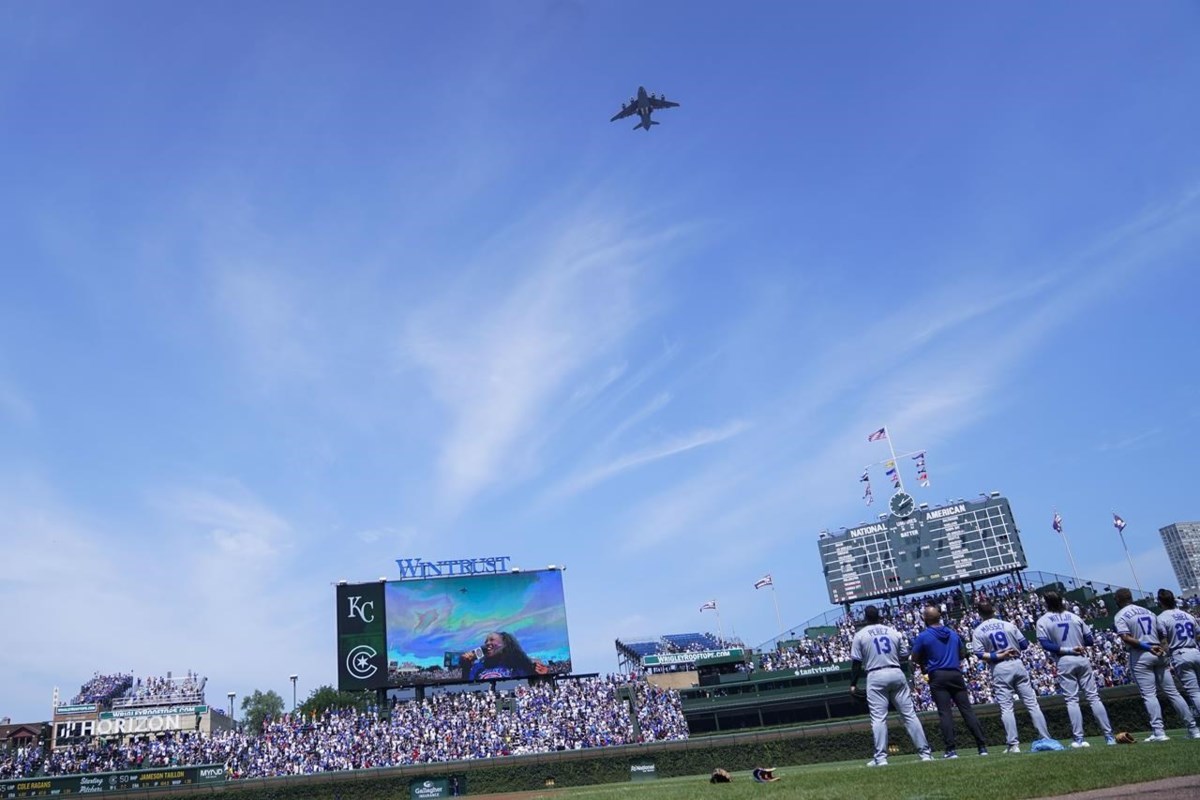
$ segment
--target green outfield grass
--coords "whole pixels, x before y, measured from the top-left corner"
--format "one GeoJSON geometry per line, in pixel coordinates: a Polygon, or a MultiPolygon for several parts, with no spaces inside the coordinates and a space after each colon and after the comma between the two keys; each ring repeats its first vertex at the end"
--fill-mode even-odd
{"type": "Polygon", "coordinates": [[[1140,742],[1148,734],[1139,732],[1137,745],[1104,746],[1102,738],[1092,739],[1089,749],[1005,755],[998,748],[985,758],[975,754],[973,747],[961,750],[958,760],[921,763],[913,756],[893,758],[887,768],[867,768],[868,753],[859,761],[776,769],[778,783],[756,784],[748,772],[736,773],[732,784],[709,784],[706,776],[664,779],[643,783],[613,784],[573,789],[549,789],[525,794],[527,798],[618,800],[631,797],[640,800],[741,800],[745,798],[811,798],[825,800],[864,800],[875,797],[890,800],[960,800],[964,798],[1024,798],[1041,797],[1200,773],[1200,741],[1187,740],[1185,731],[1170,731],[1171,741],[1163,743],[1140,742]]]}

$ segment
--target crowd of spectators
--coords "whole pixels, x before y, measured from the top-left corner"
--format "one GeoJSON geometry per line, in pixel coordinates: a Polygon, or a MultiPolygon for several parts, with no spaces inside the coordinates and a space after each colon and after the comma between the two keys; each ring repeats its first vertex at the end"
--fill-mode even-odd
{"type": "Polygon", "coordinates": [[[701,634],[689,634],[663,638],[661,652],[672,653],[698,653],[745,647],[743,642],[736,638],[724,638],[709,632],[701,634]]]}
{"type": "MultiPolygon", "coordinates": [[[[393,705],[386,711],[331,710],[318,716],[287,715],[266,721],[260,735],[236,729],[212,734],[180,733],[112,740],[51,751],[40,746],[0,754],[0,779],[202,764],[222,764],[232,779],[288,775],[514,755],[686,738],[688,731],[677,693],[621,676],[538,683],[508,692],[479,691],[447,692],[393,705]],[[636,698],[637,726],[620,691],[631,686],[636,698]]],[[[93,675],[71,702],[107,704],[123,696],[127,702],[165,702],[202,693],[205,679],[189,671],[186,677],[134,679],[129,674],[93,675]]],[[[856,610],[837,621],[833,634],[799,639],[789,647],[762,655],[760,669],[789,670],[849,661],[851,639],[861,623],[856,610]]],[[[962,593],[950,591],[880,605],[884,620],[912,639],[922,629],[921,610],[927,604],[939,605],[947,622],[969,641],[978,616],[962,593]]],[[[998,615],[1028,632],[1046,608],[1037,593],[1008,579],[992,583],[979,593],[992,599],[998,615]]],[[[1110,627],[1095,627],[1096,643],[1090,652],[1099,685],[1107,687],[1128,682],[1125,648],[1110,627]]],[[[1023,656],[1039,695],[1057,692],[1053,663],[1036,643],[1023,656]]],[[[963,663],[973,703],[993,701],[986,668],[972,656],[963,663]]],[[[914,699],[919,710],[933,708],[926,678],[914,664],[914,699]]],[[[1070,609],[1088,621],[1109,615],[1102,601],[1070,609]]],[[[1200,597],[1181,599],[1182,608],[1200,609],[1200,597]]],[[[723,647],[741,646],[741,642],[704,635],[723,647]]]]}
{"type": "Polygon", "coordinates": [[[71,704],[79,704],[92,703],[105,704],[109,703],[116,697],[127,691],[133,684],[133,677],[129,674],[103,674],[96,672],[92,678],[82,685],[80,691],[72,700],[71,704]]]}
{"type": "Polygon", "coordinates": [[[511,692],[450,692],[396,705],[383,715],[374,711],[333,710],[315,717],[289,715],[267,721],[260,736],[234,730],[206,736],[190,733],[69,747],[50,752],[35,748],[0,757],[0,779],[200,764],[223,764],[231,778],[265,777],[513,755],[687,738],[688,730],[676,692],[615,676],[524,685],[511,692]],[[619,697],[622,686],[632,686],[637,703],[637,733],[627,703],[619,697]]]}
{"type": "Polygon", "coordinates": [[[165,705],[180,703],[203,702],[203,691],[207,679],[189,670],[185,676],[176,678],[169,675],[165,677],[155,676],[137,679],[123,695],[114,699],[115,705],[165,705]]]}
{"type": "MultiPolygon", "coordinates": [[[[857,609],[837,622],[835,634],[802,638],[789,647],[763,654],[759,668],[767,670],[790,670],[850,661],[850,643],[862,622],[857,609]]],[[[952,590],[879,605],[884,621],[912,640],[923,629],[922,610],[926,605],[936,605],[942,610],[945,621],[970,642],[974,626],[981,620],[960,591],[952,590]]],[[[1008,620],[1024,631],[1030,631],[1045,611],[1044,603],[1036,592],[1009,579],[991,583],[977,594],[992,599],[998,617],[1008,620]]],[[[1125,647],[1110,627],[1095,627],[1096,645],[1090,651],[1098,686],[1108,687],[1127,683],[1129,679],[1125,647]]],[[[1035,644],[1022,655],[1039,694],[1052,695],[1058,691],[1053,661],[1035,644]]],[[[991,683],[985,666],[973,656],[964,661],[964,675],[974,703],[993,703],[991,683]]],[[[919,711],[934,708],[926,677],[914,664],[914,701],[919,711]]],[[[1071,610],[1089,622],[1111,613],[1100,600],[1083,605],[1073,604],[1071,610]]]]}

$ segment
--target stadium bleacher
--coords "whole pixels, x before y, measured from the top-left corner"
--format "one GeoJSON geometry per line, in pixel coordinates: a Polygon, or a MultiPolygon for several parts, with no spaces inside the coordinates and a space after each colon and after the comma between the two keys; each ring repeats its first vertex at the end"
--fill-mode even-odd
{"type": "MultiPolygon", "coordinates": [[[[701,633],[693,632],[648,636],[626,637],[616,640],[615,644],[620,668],[623,673],[635,673],[643,670],[642,659],[647,656],[668,654],[712,652],[732,648],[743,648],[744,644],[739,639],[723,639],[709,632],[701,633]]],[[[673,670],[687,667],[687,665],[675,663],[661,668],[673,670]]]]}
{"type": "Polygon", "coordinates": [[[101,772],[173,765],[224,764],[231,778],[267,777],[568,750],[687,738],[688,731],[677,693],[617,676],[543,682],[506,692],[477,691],[449,692],[395,705],[386,712],[330,711],[318,716],[288,715],[267,721],[261,736],[243,731],[227,731],[208,736],[186,733],[132,736],[51,750],[38,746],[0,755],[0,779],[101,772]],[[622,698],[632,691],[634,703],[622,698]],[[636,725],[630,710],[637,707],[636,725]]]}
{"type": "MultiPolygon", "coordinates": [[[[1079,581],[1050,573],[1028,572],[1019,583],[1007,577],[976,584],[973,595],[955,589],[937,593],[876,601],[886,622],[912,638],[922,629],[921,608],[931,603],[942,607],[947,624],[955,627],[968,642],[979,619],[971,606],[975,596],[987,596],[995,602],[998,616],[1014,622],[1034,642],[1032,627],[1044,608],[1039,592],[1052,588],[1064,593],[1070,608],[1093,624],[1098,642],[1091,655],[1098,683],[1103,687],[1121,685],[1129,681],[1125,649],[1111,627],[1114,585],[1098,581],[1079,581]]],[[[762,671],[787,671],[849,662],[851,641],[862,620],[862,609],[870,602],[862,602],[846,610],[830,611],[809,620],[761,646],[755,666],[762,671]]],[[[1026,660],[1037,691],[1043,695],[1054,695],[1058,690],[1050,663],[1039,647],[1026,652],[1026,660]]],[[[965,662],[965,677],[974,703],[993,702],[992,689],[984,665],[972,657],[965,662]]],[[[914,668],[914,700],[919,711],[933,707],[928,685],[919,668],[914,668]]]]}
{"type": "Polygon", "coordinates": [[[111,703],[112,699],[125,693],[133,684],[133,676],[129,674],[118,673],[114,674],[103,674],[97,671],[94,676],[82,685],[79,693],[72,698],[71,704],[95,703],[105,706],[111,703]]]}
{"type": "Polygon", "coordinates": [[[69,701],[72,705],[94,703],[104,709],[194,704],[200,705],[205,703],[204,689],[208,679],[189,670],[185,676],[173,677],[170,672],[165,676],[152,676],[136,679],[132,673],[103,674],[99,672],[81,686],[80,691],[69,701]]]}
{"type": "MultiPolygon", "coordinates": [[[[604,678],[542,682],[508,692],[448,692],[394,706],[388,713],[336,711],[317,717],[286,716],[268,721],[264,737],[230,729],[207,735],[179,731],[74,744],[51,752],[42,745],[0,754],[0,779],[185,764],[224,763],[233,778],[294,774],[591,747],[688,737],[687,703],[678,693],[628,675],[604,678]],[[637,695],[637,725],[630,716],[629,691],[637,695]],[[263,740],[273,743],[264,756],[263,740]]],[[[928,602],[943,606],[947,621],[967,636],[978,619],[970,604],[981,594],[992,599],[1001,615],[1028,631],[1043,608],[1038,592],[1050,586],[1066,591],[1070,606],[1096,626],[1097,646],[1092,649],[1093,664],[1102,687],[1129,682],[1124,649],[1111,628],[1113,585],[1071,585],[1060,577],[1028,573],[1026,583],[1003,579],[977,584],[969,597],[958,590],[882,602],[886,620],[910,637],[920,630],[920,608],[928,602]]],[[[861,605],[818,616],[782,635],[753,657],[757,675],[722,675],[719,684],[684,691],[698,698],[734,702],[740,697],[756,705],[785,690],[794,695],[827,693],[832,685],[842,698],[844,677],[832,671],[796,672],[805,668],[844,665],[849,657],[849,642],[861,620],[861,605]]],[[[136,679],[131,674],[96,674],[80,687],[75,703],[93,702],[110,707],[202,702],[206,679],[189,671],[186,676],[136,679]]],[[[648,655],[684,655],[743,646],[706,633],[691,632],[616,640],[618,655],[642,674],[641,659],[648,655]]],[[[1041,694],[1056,693],[1053,668],[1036,646],[1025,657],[1041,694]]],[[[968,658],[965,675],[975,703],[991,702],[991,685],[981,665],[968,658]]],[[[913,668],[914,697],[919,708],[932,708],[926,678],[913,668]]],[[[1180,605],[1195,608],[1194,598],[1180,605]]],[[[764,714],[758,724],[772,724],[764,714]]]]}

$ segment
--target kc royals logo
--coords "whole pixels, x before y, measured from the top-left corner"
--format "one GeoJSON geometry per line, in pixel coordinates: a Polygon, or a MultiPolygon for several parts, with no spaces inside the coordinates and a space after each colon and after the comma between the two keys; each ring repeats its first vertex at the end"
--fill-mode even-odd
{"type": "Polygon", "coordinates": [[[348,672],[351,676],[359,680],[365,680],[373,676],[378,670],[376,665],[371,662],[377,655],[377,651],[369,645],[358,645],[348,652],[345,664],[348,672]]]}
{"type": "Polygon", "coordinates": [[[351,596],[347,598],[349,606],[349,613],[348,618],[353,619],[356,615],[365,623],[372,623],[375,618],[373,609],[374,601],[361,602],[362,596],[351,596]]]}

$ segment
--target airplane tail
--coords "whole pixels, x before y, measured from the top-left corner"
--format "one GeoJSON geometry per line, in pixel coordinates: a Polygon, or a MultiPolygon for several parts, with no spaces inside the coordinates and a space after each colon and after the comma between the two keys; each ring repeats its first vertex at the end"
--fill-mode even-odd
{"type": "Polygon", "coordinates": [[[653,120],[648,120],[641,122],[635,126],[634,130],[638,129],[643,128],[648,131],[650,130],[650,126],[655,125],[659,125],[660,122],[653,120]]]}

